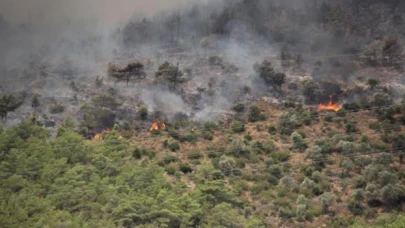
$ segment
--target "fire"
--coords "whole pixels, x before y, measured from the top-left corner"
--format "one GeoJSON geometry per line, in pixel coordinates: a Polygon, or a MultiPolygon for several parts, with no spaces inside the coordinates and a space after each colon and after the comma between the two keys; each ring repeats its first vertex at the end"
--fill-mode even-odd
{"type": "Polygon", "coordinates": [[[159,121],[157,121],[159,120],[155,121],[152,125],[150,129],[150,131],[154,131],[159,130],[159,121]]]}
{"type": "Polygon", "coordinates": [[[329,102],[326,104],[319,104],[318,109],[320,111],[333,111],[337,112],[337,111],[341,110],[342,106],[338,104],[333,102],[332,99],[332,94],[329,98],[329,102]]]}
{"type": "Polygon", "coordinates": [[[101,134],[97,134],[94,136],[94,140],[98,140],[96,141],[101,140],[103,139],[103,138],[101,134]]]}
{"type": "Polygon", "coordinates": [[[160,120],[156,120],[152,125],[150,129],[150,131],[156,131],[160,129],[161,130],[165,130],[166,128],[166,124],[163,122],[158,121],[160,120]]]}

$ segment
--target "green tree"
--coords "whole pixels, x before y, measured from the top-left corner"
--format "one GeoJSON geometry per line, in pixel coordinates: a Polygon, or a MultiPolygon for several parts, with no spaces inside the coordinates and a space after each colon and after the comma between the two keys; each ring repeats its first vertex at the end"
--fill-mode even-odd
{"type": "Polygon", "coordinates": [[[38,113],[37,112],[37,108],[40,106],[39,95],[40,94],[35,93],[33,97],[31,102],[31,106],[34,110],[34,114],[38,113]]]}
{"type": "Polygon", "coordinates": [[[405,202],[405,192],[402,186],[400,185],[396,185],[388,184],[381,189],[381,197],[387,207],[394,207],[400,205],[405,202]]]}
{"type": "Polygon", "coordinates": [[[168,62],[164,62],[163,64],[159,66],[158,70],[155,74],[156,79],[160,82],[168,83],[170,88],[173,90],[176,90],[178,85],[183,83],[187,80],[181,76],[183,76],[183,72],[180,71],[178,65],[176,66],[168,62]]]}
{"type": "Polygon", "coordinates": [[[320,199],[322,207],[322,211],[323,213],[327,213],[329,208],[332,204],[335,197],[333,194],[329,193],[323,193],[320,197],[320,199]]]}
{"type": "Polygon", "coordinates": [[[285,83],[286,74],[280,72],[276,72],[273,68],[271,64],[268,60],[264,60],[261,64],[257,63],[252,67],[259,76],[261,78],[265,81],[266,84],[271,85],[271,86],[279,91],[281,90],[281,86],[285,83]]]}
{"type": "Polygon", "coordinates": [[[303,86],[302,89],[303,94],[304,94],[309,102],[317,101],[316,99],[319,97],[320,93],[320,88],[319,84],[312,80],[305,80],[302,85],[303,86]]]}
{"type": "Polygon", "coordinates": [[[376,79],[368,79],[367,84],[371,87],[369,88],[374,89],[379,83],[380,82],[376,79]]]}
{"type": "Polygon", "coordinates": [[[127,85],[128,85],[131,78],[135,78],[138,80],[143,79],[147,76],[144,70],[144,66],[143,64],[139,62],[134,62],[136,63],[130,63],[124,68],[120,68],[115,65],[111,63],[108,66],[108,75],[118,80],[119,81],[125,81],[127,85]]]}
{"type": "Polygon", "coordinates": [[[403,163],[403,159],[405,150],[405,135],[401,134],[398,134],[394,136],[392,140],[392,150],[393,150],[399,154],[400,161],[401,165],[403,163]]]}
{"type": "Polygon", "coordinates": [[[293,132],[291,135],[291,139],[293,143],[293,148],[299,150],[299,151],[303,151],[307,148],[307,144],[302,135],[297,132],[293,132]]]}
{"type": "Polygon", "coordinates": [[[249,109],[248,120],[251,122],[256,122],[260,120],[260,117],[261,113],[260,108],[256,105],[252,105],[252,107],[251,105],[249,109]]]}
{"type": "Polygon", "coordinates": [[[211,210],[206,222],[207,226],[208,227],[212,228],[216,227],[220,228],[235,227],[244,227],[246,222],[244,217],[235,209],[230,204],[226,203],[222,203],[217,205],[211,210]]]}
{"type": "Polygon", "coordinates": [[[0,118],[4,121],[6,118],[9,112],[13,112],[20,107],[23,103],[24,99],[18,99],[14,96],[10,94],[6,94],[1,97],[0,98],[0,118]]]}

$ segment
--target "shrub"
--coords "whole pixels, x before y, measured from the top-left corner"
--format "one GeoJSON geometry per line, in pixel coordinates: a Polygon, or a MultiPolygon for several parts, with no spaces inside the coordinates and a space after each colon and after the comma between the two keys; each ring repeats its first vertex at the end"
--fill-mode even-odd
{"type": "Polygon", "coordinates": [[[261,182],[259,183],[255,183],[251,188],[252,194],[256,195],[262,192],[263,191],[268,190],[269,188],[268,184],[261,182]]]}
{"type": "Polygon", "coordinates": [[[379,155],[378,155],[375,161],[376,163],[377,164],[388,165],[392,163],[393,161],[393,155],[388,153],[383,153],[379,155]]]}
{"type": "Polygon", "coordinates": [[[205,133],[204,131],[203,138],[206,140],[212,141],[214,137],[213,133],[212,133],[208,131],[206,131],[205,133]]]}
{"type": "Polygon", "coordinates": [[[278,184],[278,179],[272,175],[267,175],[266,178],[267,182],[271,185],[273,186],[277,186],[278,184]]]}
{"type": "Polygon", "coordinates": [[[174,164],[170,164],[165,167],[165,171],[170,175],[174,175],[176,173],[177,169],[175,165],[174,164]]]}
{"type": "Polygon", "coordinates": [[[379,83],[380,82],[376,79],[371,79],[373,78],[369,79],[368,78],[367,84],[371,87],[369,88],[374,89],[379,83]]]}
{"type": "Polygon", "coordinates": [[[327,117],[326,115],[324,119],[326,120],[324,121],[331,122],[333,121],[333,116],[328,115],[327,117]]]}
{"type": "Polygon", "coordinates": [[[167,164],[165,165],[179,161],[179,158],[178,158],[174,156],[168,155],[167,157],[166,155],[163,159],[164,164],[167,164]]]}
{"type": "Polygon", "coordinates": [[[354,122],[352,122],[348,121],[345,126],[345,129],[346,133],[352,133],[357,131],[357,124],[354,122]]]}
{"type": "Polygon", "coordinates": [[[194,133],[188,133],[182,136],[180,136],[179,141],[182,142],[189,142],[193,143],[197,141],[197,135],[194,133]]]}
{"type": "Polygon", "coordinates": [[[241,133],[245,131],[245,126],[242,122],[238,121],[235,121],[233,122],[231,127],[233,132],[237,133],[241,133]]]}
{"type": "Polygon", "coordinates": [[[282,173],[281,169],[279,165],[271,165],[268,170],[270,174],[279,179],[282,177],[282,173]]]}
{"type": "Polygon", "coordinates": [[[235,105],[234,105],[232,109],[236,112],[240,113],[244,112],[245,108],[245,105],[243,104],[237,104],[235,105]]]}
{"type": "Polygon", "coordinates": [[[278,212],[278,216],[281,218],[286,219],[294,217],[295,214],[294,211],[289,208],[283,207],[281,207],[278,212]]]}
{"type": "Polygon", "coordinates": [[[141,159],[142,155],[142,153],[140,149],[136,148],[132,153],[133,158],[137,159],[141,159]]]}
{"type": "Polygon", "coordinates": [[[271,135],[275,135],[277,132],[277,130],[275,126],[270,126],[268,127],[268,131],[271,135]]]}
{"type": "Polygon", "coordinates": [[[251,107],[250,105],[248,116],[248,120],[251,122],[256,122],[260,120],[260,108],[256,105],[252,105],[251,107]]]}
{"type": "Polygon", "coordinates": [[[397,175],[394,174],[387,171],[383,171],[378,174],[378,182],[380,186],[385,186],[389,184],[396,184],[398,178],[397,175]]]}
{"type": "Polygon", "coordinates": [[[248,141],[252,141],[253,137],[249,134],[248,134],[244,136],[244,139],[248,141]]]}
{"type": "Polygon", "coordinates": [[[387,207],[394,207],[404,203],[405,199],[405,193],[403,187],[399,185],[394,185],[388,184],[390,185],[387,185],[381,189],[381,195],[382,199],[387,207]]]}
{"type": "Polygon", "coordinates": [[[351,201],[350,203],[349,201],[348,208],[355,216],[359,216],[363,214],[364,210],[364,207],[361,205],[362,204],[355,201],[351,201]]]}
{"type": "Polygon", "coordinates": [[[137,114],[140,119],[145,120],[147,119],[148,115],[148,109],[147,105],[141,105],[138,110],[137,114]]]}
{"type": "Polygon", "coordinates": [[[180,164],[179,168],[181,172],[185,173],[183,174],[191,173],[193,171],[189,164],[180,164]]]}
{"type": "Polygon", "coordinates": [[[337,146],[337,149],[345,154],[350,154],[354,153],[356,148],[356,144],[352,142],[344,141],[340,141],[337,146]]]}
{"type": "Polygon", "coordinates": [[[284,162],[288,161],[290,157],[290,153],[287,151],[279,151],[277,152],[276,152],[272,154],[272,158],[276,161],[280,162],[284,162]]]}
{"type": "Polygon", "coordinates": [[[65,111],[65,107],[63,105],[59,104],[54,104],[50,106],[49,111],[52,114],[56,114],[63,113],[65,111]]]}
{"type": "Polygon", "coordinates": [[[376,93],[375,95],[374,93],[371,103],[374,106],[380,107],[390,105],[392,104],[392,100],[391,96],[385,93],[376,93]]]}
{"type": "Polygon", "coordinates": [[[302,135],[296,132],[293,132],[291,135],[291,139],[293,142],[293,148],[298,150],[301,151],[305,150],[307,148],[307,144],[303,138],[302,135]]]}
{"type": "Polygon", "coordinates": [[[197,160],[201,158],[202,156],[203,155],[199,152],[191,152],[187,154],[188,158],[188,159],[193,160],[197,160]]]}
{"type": "Polygon", "coordinates": [[[323,194],[322,194],[320,198],[322,207],[322,211],[323,213],[327,213],[328,211],[329,206],[332,204],[335,197],[333,194],[329,193],[325,193],[323,194]]]}
{"type": "Polygon", "coordinates": [[[291,189],[295,187],[296,187],[296,182],[291,176],[287,175],[285,176],[284,177],[280,179],[280,181],[283,187],[287,189],[291,189]]]}
{"type": "Polygon", "coordinates": [[[322,177],[321,173],[318,171],[314,171],[311,176],[311,179],[318,183],[319,182],[321,181],[322,177]]]}
{"type": "Polygon", "coordinates": [[[299,118],[293,109],[291,109],[281,114],[278,120],[278,128],[281,134],[288,135],[292,134],[294,130],[300,126],[301,124],[299,120],[299,118]]]}
{"type": "Polygon", "coordinates": [[[174,143],[169,144],[168,148],[169,146],[169,148],[172,152],[176,152],[176,151],[180,150],[180,145],[176,142],[172,142],[174,143]]]}
{"type": "Polygon", "coordinates": [[[219,166],[219,167],[226,177],[227,176],[234,174],[233,172],[236,166],[236,161],[231,157],[230,157],[223,155],[220,159],[218,164],[219,166]]]}
{"type": "Polygon", "coordinates": [[[366,187],[367,183],[367,182],[363,177],[359,177],[355,179],[354,184],[354,188],[359,188],[364,189],[366,187]]]}

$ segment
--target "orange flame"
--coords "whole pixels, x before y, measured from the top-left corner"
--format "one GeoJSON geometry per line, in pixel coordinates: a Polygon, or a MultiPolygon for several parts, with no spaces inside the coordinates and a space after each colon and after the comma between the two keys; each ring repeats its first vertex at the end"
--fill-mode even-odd
{"type": "Polygon", "coordinates": [[[318,111],[334,111],[336,112],[342,109],[341,105],[337,104],[332,101],[332,94],[329,98],[329,102],[326,104],[319,104],[318,109],[318,111]]]}
{"type": "Polygon", "coordinates": [[[158,121],[160,120],[156,120],[152,125],[150,129],[150,131],[156,131],[160,129],[161,130],[165,130],[166,128],[166,124],[163,122],[158,121]]]}
{"type": "Polygon", "coordinates": [[[101,140],[103,139],[103,138],[101,134],[97,134],[94,136],[94,140],[98,140],[96,141],[101,140]]]}
{"type": "Polygon", "coordinates": [[[150,131],[154,131],[159,130],[159,123],[160,123],[158,119],[157,121],[155,121],[152,125],[150,129],[150,131]]]}

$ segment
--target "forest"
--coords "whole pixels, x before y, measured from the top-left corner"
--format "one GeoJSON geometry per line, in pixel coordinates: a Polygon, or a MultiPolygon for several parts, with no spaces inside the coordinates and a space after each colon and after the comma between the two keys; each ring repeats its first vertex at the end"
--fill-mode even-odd
{"type": "MultiPolygon", "coordinates": [[[[155,12],[145,15],[135,10],[115,25],[97,24],[91,19],[103,6],[94,6],[93,16],[76,13],[55,16],[51,11],[67,11],[69,7],[85,8],[90,0],[58,6],[38,1],[32,12],[46,12],[44,16],[16,24],[11,16],[0,16],[0,227],[60,227],[183,228],[187,227],[238,228],[283,227],[394,227],[405,227],[405,189],[405,79],[404,74],[405,2],[398,0],[229,0],[192,2],[167,8],[151,5],[155,12]]],[[[114,13],[124,12],[117,3],[114,13]]]]}

